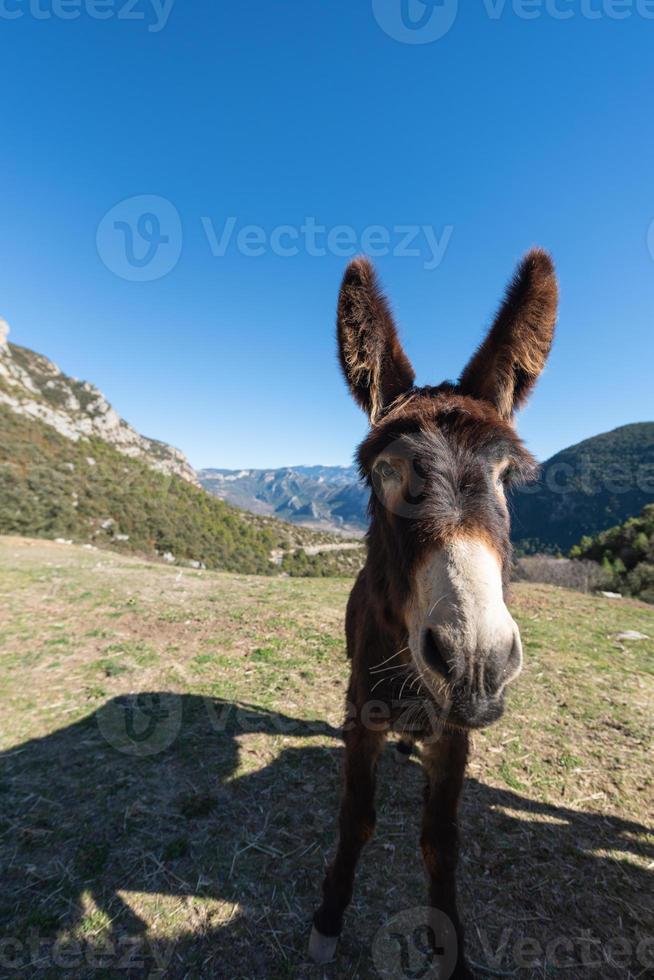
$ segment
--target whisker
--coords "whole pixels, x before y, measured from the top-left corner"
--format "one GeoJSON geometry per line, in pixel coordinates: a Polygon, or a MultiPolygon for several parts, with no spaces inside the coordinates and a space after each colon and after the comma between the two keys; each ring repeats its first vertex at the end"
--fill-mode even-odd
{"type": "MultiPolygon", "coordinates": [[[[375,669],[381,667],[385,664],[392,660],[396,657],[400,655],[400,654],[409,650],[408,645],[392,655],[388,658],[380,663],[375,665],[375,669]]],[[[372,669],[371,667],[371,672],[375,672],[372,669]]]]}
{"type": "Polygon", "coordinates": [[[423,705],[422,699],[418,698],[413,698],[410,705],[405,721],[405,728],[410,732],[415,731],[419,726],[420,715],[423,705]]]}
{"type": "Polygon", "coordinates": [[[411,676],[411,672],[408,672],[400,691],[399,698],[400,702],[402,699],[402,694],[405,687],[408,681],[411,676]]]}
{"type": "MultiPolygon", "coordinates": [[[[386,681],[392,681],[394,676],[387,677],[381,678],[375,683],[371,689],[370,693],[374,692],[375,689],[381,684],[386,681]]],[[[403,668],[392,667],[397,671],[397,676],[400,676],[403,668]]]]}
{"type": "Polygon", "coordinates": [[[447,594],[442,595],[434,604],[429,611],[428,615],[427,613],[427,619],[432,614],[434,610],[443,599],[446,598],[449,593],[445,593],[447,594]]]}
{"type": "Polygon", "coordinates": [[[398,664],[393,664],[387,667],[382,667],[374,669],[370,669],[370,673],[376,674],[392,670],[398,670],[398,664]]]}

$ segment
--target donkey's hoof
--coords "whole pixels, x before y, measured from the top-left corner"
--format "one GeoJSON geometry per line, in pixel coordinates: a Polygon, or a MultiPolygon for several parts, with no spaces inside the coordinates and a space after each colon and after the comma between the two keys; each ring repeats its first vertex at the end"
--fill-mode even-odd
{"type": "Polygon", "coordinates": [[[319,932],[315,925],[312,928],[309,944],[309,956],[317,965],[324,965],[330,962],[334,957],[338,941],[338,937],[328,937],[319,932]]]}

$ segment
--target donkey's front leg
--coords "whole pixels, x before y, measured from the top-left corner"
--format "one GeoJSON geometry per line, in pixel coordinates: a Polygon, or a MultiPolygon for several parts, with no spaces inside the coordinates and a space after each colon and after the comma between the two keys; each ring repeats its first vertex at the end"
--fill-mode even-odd
{"type": "MultiPolygon", "coordinates": [[[[468,754],[468,735],[464,732],[440,735],[437,739],[429,740],[423,745],[422,758],[427,778],[421,840],[421,847],[429,879],[429,898],[431,908],[448,916],[454,926],[457,944],[457,958],[452,980],[473,980],[465,962],[463,929],[459,919],[456,901],[456,872],[458,857],[458,804],[462,788],[468,754]]],[[[439,933],[439,918],[435,913],[434,920],[435,933],[439,933]]],[[[437,934],[435,938],[438,946],[440,940],[437,934]]]]}
{"type": "Polygon", "coordinates": [[[340,808],[338,845],[335,857],[328,870],[323,885],[323,902],[315,914],[309,949],[310,956],[316,963],[325,963],[332,959],[342,927],[344,913],[351,900],[356,865],[362,849],[373,834],[376,817],[374,802],[376,764],[387,733],[369,730],[358,724],[345,734],[344,783],[340,808]]]}

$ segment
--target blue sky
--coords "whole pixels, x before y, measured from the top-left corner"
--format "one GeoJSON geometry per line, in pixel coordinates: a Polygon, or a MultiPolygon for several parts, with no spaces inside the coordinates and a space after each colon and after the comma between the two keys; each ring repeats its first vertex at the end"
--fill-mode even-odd
{"type": "MultiPolygon", "coordinates": [[[[519,422],[524,437],[539,458],[597,432],[652,417],[654,262],[647,240],[654,213],[654,140],[652,122],[654,4],[645,0],[533,0],[525,4],[464,0],[448,32],[428,43],[405,43],[396,36],[417,40],[417,28],[402,28],[399,0],[261,0],[239,3],[141,0],[129,11],[124,0],[62,0],[1,0],[0,25],[2,151],[0,155],[0,313],[12,326],[12,340],[50,355],[66,372],[94,381],[138,430],[182,447],[195,466],[273,466],[302,463],[346,464],[366,425],[339,378],[334,349],[334,308],[348,247],[386,252],[376,260],[421,384],[456,377],[482,336],[514,265],[526,248],[538,243],[553,252],[561,279],[562,301],[557,344],[539,388],[519,422]],[[306,218],[332,232],[328,247],[313,247],[301,230],[306,218]],[[418,255],[398,255],[402,225],[423,229],[412,244],[418,255]],[[234,231],[221,256],[213,253],[229,218],[234,231]],[[125,259],[130,234],[136,265],[125,259]],[[142,237],[133,223],[146,213],[142,237]],[[158,256],[148,267],[149,242],[158,256]]],[[[433,29],[433,17],[455,13],[455,0],[444,0],[446,11],[409,0],[409,14],[433,29]]]]}

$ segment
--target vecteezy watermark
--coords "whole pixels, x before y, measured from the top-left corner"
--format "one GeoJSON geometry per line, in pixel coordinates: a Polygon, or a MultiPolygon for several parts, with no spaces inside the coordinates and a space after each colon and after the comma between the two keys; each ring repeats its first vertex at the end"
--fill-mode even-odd
{"type": "MultiPolygon", "coordinates": [[[[600,938],[590,929],[581,930],[578,935],[556,935],[547,937],[519,934],[510,927],[504,928],[498,940],[492,940],[486,930],[477,926],[481,946],[480,967],[492,973],[509,975],[517,971],[569,971],[572,977],[575,970],[595,971],[601,977],[603,967],[610,965],[612,969],[624,970],[625,975],[646,976],[654,967],[654,937],[646,936],[639,938],[617,935],[600,938]]],[[[449,917],[436,908],[418,907],[405,910],[389,919],[375,934],[372,949],[373,962],[380,976],[401,980],[448,980],[458,961],[458,944],[455,929],[449,917]]]]}
{"type": "MultiPolygon", "coordinates": [[[[358,705],[348,701],[343,715],[341,708],[333,719],[303,719],[290,717],[278,712],[264,710],[255,706],[206,697],[202,698],[206,712],[204,723],[212,733],[232,738],[239,734],[254,733],[293,737],[341,737],[342,733],[361,727],[374,732],[387,732],[391,729],[406,735],[419,737],[429,744],[443,737],[451,704],[437,704],[423,693],[423,685],[414,690],[420,675],[409,665],[404,664],[396,677],[377,671],[393,695],[382,700],[370,699],[358,705]]],[[[97,711],[96,719],[99,730],[108,745],[122,754],[140,758],[154,756],[172,747],[182,731],[184,698],[178,694],[167,693],[137,693],[119,696],[107,702],[97,711]]]]}
{"type": "Polygon", "coordinates": [[[561,460],[544,465],[541,469],[539,481],[530,484],[518,485],[512,492],[520,494],[538,494],[544,488],[552,494],[565,495],[576,493],[589,497],[605,494],[612,496],[621,496],[635,491],[654,500],[654,463],[626,461],[598,465],[589,454],[583,453],[572,463],[561,460]]]}
{"type": "Polygon", "coordinates": [[[139,195],[120,201],[105,214],[97,228],[96,243],[98,253],[105,266],[116,275],[128,281],[145,282],[159,279],[171,272],[178,262],[181,253],[183,237],[181,220],[178,211],[168,199],[154,195],[139,195]]]}
{"type": "Polygon", "coordinates": [[[481,0],[490,19],[499,20],[508,10],[521,20],[535,20],[545,17],[556,20],[564,21],[579,17],[586,20],[594,21],[602,19],[623,20],[636,16],[649,20],[654,20],[654,0],[481,0]]]}
{"type": "MultiPolygon", "coordinates": [[[[490,21],[497,21],[510,14],[522,20],[536,20],[546,17],[553,20],[564,21],[577,18],[593,21],[605,19],[620,21],[636,16],[646,20],[654,20],[654,0],[477,0],[490,21]]],[[[457,19],[458,9],[458,0],[372,0],[373,13],[378,23],[387,35],[399,42],[416,45],[433,43],[448,34],[457,19]]]]}
{"type": "Polygon", "coordinates": [[[56,19],[61,20],[75,20],[83,16],[96,20],[114,20],[135,22],[146,25],[149,33],[158,33],[166,26],[175,0],[0,0],[0,19],[15,20],[25,17],[40,21],[56,19]]]}
{"type": "Polygon", "coordinates": [[[511,927],[505,927],[498,941],[493,942],[483,928],[478,928],[478,934],[483,952],[482,963],[492,971],[541,970],[553,971],[566,970],[574,977],[574,969],[596,970],[599,977],[603,968],[609,963],[613,969],[625,970],[625,975],[643,976],[654,968],[654,937],[648,936],[638,939],[617,935],[601,939],[589,929],[582,930],[578,935],[559,935],[546,939],[532,935],[516,935],[511,927]]]}
{"type": "Polygon", "coordinates": [[[458,942],[454,926],[450,918],[438,909],[426,907],[418,907],[403,911],[389,919],[377,932],[373,940],[372,951],[373,962],[380,976],[402,980],[450,980],[458,959],[458,942]]]}
{"type": "Polygon", "coordinates": [[[306,217],[301,225],[284,224],[276,226],[269,231],[263,226],[250,224],[239,227],[238,218],[229,216],[218,229],[210,217],[200,218],[213,257],[224,257],[230,249],[244,256],[257,258],[269,254],[289,259],[302,254],[312,257],[332,256],[346,258],[362,253],[374,258],[392,255],[396,258],[415,258],[423,260],[423,267],[427,272],[437,269],[443,260],[454,230],[453,225],[445,225],[440,235],[432,225],[412,224],[387,226],[371,224],[359,232],[353,226],[344,224],[329,227],[318,222],[315,217],[306,217]]]}
{"type": "MultiPolygon", "coordinates": [[[[432,452],[425,458],[425,454],[412,438],[403,436],[385,446],[383,459],[373,470],[371,476],[371,491],[389,512],[404,518],[419,518],[429,510],[430,496],[436,487],[442,500],[455,496],[459,491],[458,485],[435,465],[440,445],[443,458],[449,461],[451,454],[450,448],[441,433],[432,435],[432,452]]],[[[654,502],[654,463],[626,459],[622,462],[601,463],[589,453],[583,453],[571,462],[560,459],[542,466],[536,480],[507,487],[511,495],[539,495],[545,491],[549,494],[560,496],[575,494],[587,497],[616,497],[633,494],[643,503],[654,502]]]]}
{"type": "Polygon", "coordinates": [[[168,748],[174,743],[180,731],[182,723],[182,698],[175,694],[158,694],[140,693],[115,698],[105,704],[97,712],[97,724],[104,738],[112,747],[123,754],[141,758],[156,755],[168,748]]]}
{"type": "Polygon", "coordinates": [[[385,33],[395,40],[404,43],[418,45],[431,43],[444,37],[454,25],[458,12],[458,0],[373,0],[373,12],[376,20],[385,33]]]}
{"type": "MultiPolygon", "coordinates": [[[[223,258],[231,251],[249,259],[270,255],[285,259],[300,256],[350,258],[362,252],[374,258],[388,256],[421,260],[425,271],[434,271],[441,265],[452,238],[454,227],[448,223],[439,232],[433,225],[423,224],[370,225],[359,231],[352,226],[343,224],[328,227],[310,215],[299,225],[281,224],[268,229],[261,225],[241,224],[236,216],[229,216],[219,224],[207,215],[198,218],[208,247],[214,258],[223,258]]],[[[96,244],[99,257],[111,272],[127,281],[148,282],[162,278],[174,269],[181,255],[183,241],[182,222],[178,211],[168,199],[154,195],[140,195],[125,199],[114,206],[102,217],[96,232],[96,244]]]]}
{"type": "Polygon", "coordinates": [[[648,230],[647,242],[650,255],[654,262],[654,220],[653,218],[650,224],[648,230]]]}
{"type": "Polygon", "coordinates": [[[133,975],[132,971],[142,971],[149,967],[153,968],[150,976],[164,976],[174,953],[174,943],[164,940],[156,941],[147,937],[127,935],[109,938],[105,937],[95,943],[91,939],[85,940],[66,938],[54,939],[40,935],[38,931],[32,928],[22,937],[3,936],[0,940],[0,967],[4,976],[26,976],[29,969],[38,969],[40,975],[44,971],[56,971],[57,975],[87,975],[89,970],[111,971],[111,975],[133,975]]]}

